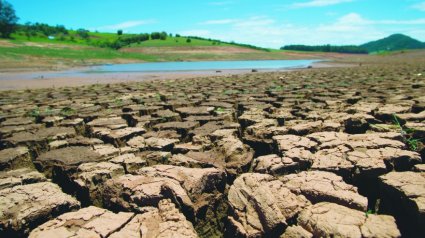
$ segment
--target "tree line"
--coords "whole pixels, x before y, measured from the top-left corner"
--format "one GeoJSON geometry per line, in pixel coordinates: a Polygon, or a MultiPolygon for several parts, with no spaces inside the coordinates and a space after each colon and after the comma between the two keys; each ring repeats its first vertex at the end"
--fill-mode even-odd
{"type": "Polygon", "coordinates": [[[363,54],[368,54],[368,50],[364,48],[357,46],[353,45],[341,46],[328,45],[330,44],[326,45],[313,46],[305,45],[290,45],[281,47],[281,50],[289,50],[300,51],[321,52],[329,52],[342,53],[363,54]]]}
{"type": "Polygon", "coordinates": [[[187,36],[187,38],[197,39],[201,40],[212,41],[212,44],[215,45],[219,45],[222,43],[227,44],[244,47],[253,49],[258,50],[266,51],[268,52],[271,50],[269,49],[252,45],[248,44],[238,43],[232,41],[230,42],[224,41],[208,38],[201,37],[195,36],[187,36]]]}

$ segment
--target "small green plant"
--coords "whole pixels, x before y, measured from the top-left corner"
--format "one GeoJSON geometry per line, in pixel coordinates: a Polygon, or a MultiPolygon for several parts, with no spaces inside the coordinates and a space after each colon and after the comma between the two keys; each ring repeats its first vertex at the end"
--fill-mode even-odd
{"type": "Polygon", "coordinates": [[[60,114],[61,115],[65,117],[67,117],[75,114],[76,112],[75,110],[69,107],[65,107],[61,109],[60,114]]]}
{"type": "Polygon", "coordinates": [[[238,94],[241,92],[237,90],[225,90],[223,93],[226,95],[231,95],[238,94]]]}
{"type": "Polygon", "coordinates": [[[43,114],[47,116],[49,116],[53,115],[53,110],[50,106],[46,108],[43,114]]]}
{"type": "Polygon", "coordinates": [[[225,111],[223,108],[219,107],[215,109],[215,112],[219,114],[222,113],[226,112],[225,111]]]}
{"type": "Polygon", "coordinates": [[[279,85],[275,86],[273,86],[268,89],[271,91],[283,91],[284,87],[279,85]]]}
{"type": "Polygon", "coordinates": [[[118,106],[122,106],[123,104],[123,100],[121,99],[115,99],[114,102],[114,104],[118,106]]]}
{"type": "Polygon", "coordinates": [[[415,131],[414,129],[410,128],[406,128],[402,126],[396,114],[393,114],[393,121],[395,125],[400,131],[401,134],[403,138],[404,143],[408,146],[410,150],[415,151],[417,151],[419,147],[419,143],[424,139],[422,138],[413,138],[412,135],[415,131]]]}
{"type": "Polygon", "coordinates": [[[374,211],[370,209],[365,212],[366,217],[367,217],[372,214],[375,214],[375,212],[372,212],[374,211]]]}
{"type": "Polygon", "coordinates": [[[31,110],[28,112],[27,111],[27,116],[36,118],[40,117],[40,110],[37,106],[37,108],[35,108],[31,110]]]}

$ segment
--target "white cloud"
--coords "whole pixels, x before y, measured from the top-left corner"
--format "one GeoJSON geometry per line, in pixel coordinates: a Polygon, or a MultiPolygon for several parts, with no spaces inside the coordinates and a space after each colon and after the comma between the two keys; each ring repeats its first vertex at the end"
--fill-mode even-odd
{"type": "Polygon", "coordinates": [[[421,2],[421,3],[416,4],[412,6],[414,8],[421,11],[425,11],[425,2],[421,2]]]}
{"type": "Polygon", "coordinates": [[[129,21],[123,22],[117,24],[102,26],[97,28],[97,29],[102,30],[117,30],[122,29],[122,30],[131,28],[143,25],[151,24],[155,23],[155,20],[137,20],[133,21],[129,21]]]}
{"type": "Polygon", "coordinates": [[[316,7],[321,7],[333,5],[349,2],[351,2],[354,0],[310,0],[312,1],[304,2],[300,2],[292,4],[291,7],[296,8],[316,7]]]}
{"type": "Polygon", "coordinates": [[[390,25],[425,25],[425,18],[420,18],[422,19],[408,20],[386,20],[376,21],[372,22],[375,24],[390,25]]]}
{"type": "Polygon", "coordinates": [[[344,45],[353,44],[358,45],[374,40],[382,38],[395,33],[401,33],[409,35],[419,39],[425,39],[425,31],[423,26],[425,23],[425,18],[408,20],[380,20],[368,19],[357,13],[349,13],[334,20],[334,22],[327,24],[319,24],[308,26],[303,26],[286,22],[279,22],[274,19],[267,16],[257,16],[249,18],[213,20],[222,23],[227,22],[227,25],[221,25],[219,30],[211,25],[204,24],[202,29],[181,32],[182,35],[195,35],[210,38],[249,44],[265,47],[274,48],[278,48],[284,45],[296,44],[320,45],[325,44],[344,45]]]}

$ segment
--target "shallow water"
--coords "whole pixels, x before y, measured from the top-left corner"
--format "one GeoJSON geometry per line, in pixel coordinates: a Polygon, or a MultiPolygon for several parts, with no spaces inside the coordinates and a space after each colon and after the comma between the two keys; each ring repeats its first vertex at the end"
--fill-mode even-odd
{"type": "Polygon", "coordinates": [[[254,69],[260,71],[270,71],[287,70],[299,68],[305,68],[323,60],[254,60],[250,61],[212,61],[190,62],[166,62],[144,63],[120,64],[111,64],[68,69],[69,70],[57,71],[23,72],[17,73],[0,73],[0,79],[4,85],[4,81],[27,80],[43,80],[65,78],[69,79],[76,78],[89,78],[101,81],[111,78],[131,79],[135,78],[139,79],[171,75],[169,74],[178,75],[188,74],[193,75],[216,75],[218,71],[220,74],[243,73],[247,73],[254,69]]]}
{"type": "Polygon", "coordinates": [[[212,61],[190,62],[166,62],[144,63],[122,64],[114,64],[91,67],[86,73],[105,73],[128,72],[148,72],[171,71],[189,71],[212,70],[231,70],[254,69],[269,69],[267,70],[276,69],[303,68],[308,66],[319,60],[253,60],[251,61],[212,61]]]}

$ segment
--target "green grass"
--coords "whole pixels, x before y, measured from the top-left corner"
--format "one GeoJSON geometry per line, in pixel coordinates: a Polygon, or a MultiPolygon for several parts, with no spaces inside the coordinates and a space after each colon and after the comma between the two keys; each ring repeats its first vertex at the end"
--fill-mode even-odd
{"type": "Polygon", "coordinates": [[[189,46],[230,46],[230,44],[223,43],[219,43],[212,41],[195,39],[191,39],[190,43],[186,42],[187,38],[185,37],[167,37],[167,39],[165,40],[150,40],[143,42],[139,44],[133,44],[129,47],[141,47],[139,46],[146,47],[170,47],[189,46]]]}
{"type": "MultiPolygon", "coordinates": [[[[79,36],[76,31],[69,31],[69,35],[56,35],[54,39],[49,39],[40,33],[29,38],[22,32],[12,33],[12,39],[7,41],[16,45],[12,47],[4,46],[0,46],[0,59],[2,62],[11,63],[18,61],[28,60],[25,57],[38,58],[45,60],[55,60],[62,59],[63,63],[71,65],[78,64],[107,63],[122,62],[122,60],[155,62],[162,61],[189,61],[222,60],[252,60],[295,59],[289,54],[281,54],[287,51],[275,50],[258,50],[252,51],[221,54],[216,52],[208,51],[214,47],[225,47],[229,46],[243,49],[246,47],[226,43],[222,43],[212,40],[191,38],[191,43],[185,41],[189,38],[183,37],[172,37],[168,36],[166,40],[150,40],[128,46],[118,50],[97,47],[99,42],[113,42],[122,37],[127,37],[133,34],[126,34],[119,36],[115,33],[107,33],[89,32],[89,39],[84,39],[79,36]],[[167,47],[182,47],[185,53],[177,52],[170,52],[167,47]],[[209,47],[204,51],[191,51],[191,47],[209,47]],[[136,49],[138,48],[156,48],[148,53],[136,49]],[[129,50],[130,52],[124,50],[127,48],[134,48],[129,50]]],[[[33,62],[38,60],[31,59],[33,62]]]]}
{"type": "Polygon", "coordinates": [[[148,61],[156,61],[156,57],[149,55],[142,54],[138,53],[130,53],[122,52],[110,49],[106,49],[91,47],[86,48],[88,49],[58,48],[54,48],[31,46],[21,46],[19,47],[0,47],[0,53],[3,57],[7,57],[16,58],[27,56],[40,57],[57,58],[78,60],[83,59],[115,59],[119,58],[126,59],[130,59],[148,61]]]}
{"type": "Polygon", "coordinates": [[[405,143],[406,143],[410,150],[415,151],[417,151],[424,138],[416,138],[412,137],[415,131],[414,129],[405,127],[401,125],[396,114],[393,114],[393,122],[395,126],[399,129],[405,143]]]}
{"type": "MultiPolygon", "coordinates": [[[[69,35],[61,37],[57,36],[53,40],[41,35],[32,36],[28,39],[24,33],[16,33],[12,34],[13,41],[11,42],[16,43],[30,42],[41,43],[58,43],[62,44],[85,45],[89,45],[98,41],[108,41],[112,42],[122,37],[131,36],[135,34],[124,34],[121,36],[119,36],[115,33],[109,33],[89,32],[89,41],[81,38],[77,35],[76,31],[69,31],[69,35]],[[72,35],[73,39],[70,39],[72,35]]],[[[211,41],[205,40],[195,39],[191,39],[190,43],[186,42],[187,38],[185,37],[172,37],[168,36],[166,40],[150,40],[142,42],[138,44],[133,44],[129,47],[167,47],[190,46],[231,46],[230,44],[224,43],[219,43],[212,40],[211,41]]]]}

